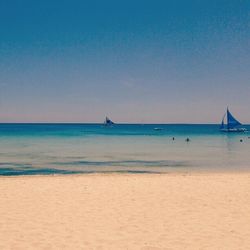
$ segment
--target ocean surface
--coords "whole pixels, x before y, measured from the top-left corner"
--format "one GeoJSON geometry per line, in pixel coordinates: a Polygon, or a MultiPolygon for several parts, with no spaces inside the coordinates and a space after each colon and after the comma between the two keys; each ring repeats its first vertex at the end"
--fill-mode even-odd
{"type": "MultiPolygon", "coordinates": [[[[169,124],[121,124],[110,127],[105,127],[101,124],[0,124],[0,175],[24,175],[47,174],[63,174],[109,172],[142,173],[152,172],[157,173],[176,171],[209,170],[218,170],[241,171],[250,170],[250,133],[224,133],[219,131],[219,125],[191,125],[169,124]],[[191,139],[188,143],[185,138],[191,139]]],[[[250,131],[250,126],[245,127],[250,131]]]]}

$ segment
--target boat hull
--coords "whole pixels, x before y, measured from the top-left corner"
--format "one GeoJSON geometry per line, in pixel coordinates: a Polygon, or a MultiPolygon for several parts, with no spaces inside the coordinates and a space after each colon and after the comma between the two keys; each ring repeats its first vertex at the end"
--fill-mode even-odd
{"type": "Polygon", "coordinates": [[[230,129],[223,129],[219,130],[222,132],[233,133],[238,133],[247,132],[247,129],[245,128],[232,128],[230,129]]]}

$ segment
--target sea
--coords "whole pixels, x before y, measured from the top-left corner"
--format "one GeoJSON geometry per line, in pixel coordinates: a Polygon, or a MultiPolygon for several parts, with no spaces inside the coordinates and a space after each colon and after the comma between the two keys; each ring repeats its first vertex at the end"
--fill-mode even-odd
{"type": "MultiPolygon", "coordinates": [[[[160,173],[198,171],[250,171],[250,133],[227,133],[219,131],[219,125],[177,124],[116,124],[110,127],[98,124],[20,124],[0,124],[0,175],[4,176],[27,175],[76,174],[103,173],[160,173]]],[[[246,127],[250,132],[250,124],[246,127]]]]}

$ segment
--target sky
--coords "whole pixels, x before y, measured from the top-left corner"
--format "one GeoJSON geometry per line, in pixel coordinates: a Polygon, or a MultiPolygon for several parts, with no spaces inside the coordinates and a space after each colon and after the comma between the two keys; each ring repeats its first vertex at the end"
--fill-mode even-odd
{"type": "Polygon", "coordinates": [[[147,1],[129,0],[123,1],[45,0],[41,1],[27,0],[0,0],[0,122],[102,122],[106,115],[116,122],[127,123],[220,123],[227,106],[242,123],[250,123],[250,0],[185,0],[161,1],[157,0],[147,1]]]}

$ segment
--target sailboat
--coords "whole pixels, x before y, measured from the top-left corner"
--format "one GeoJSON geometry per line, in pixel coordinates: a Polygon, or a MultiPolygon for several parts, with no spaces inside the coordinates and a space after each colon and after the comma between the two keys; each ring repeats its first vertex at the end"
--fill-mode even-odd
{"type": "Polygon", "coordinates": [[[247,129],[239,126],[243,125],[235,118],[234,117],[230,112],[228,108],[227,109],[227,110],[223,117],[222,122],[220,128],[221,131],[224,132],[246,132],[247,130],[247,129]],[[225,117],[227,121],[226,125],[225,123],[225,117]]]}
{"type": "Polygon", "coordinates": [[[110,126],[114,125],[114,122],[110,119],[107,117],[106,117],[104,122],[104,126],[110,126]]]}

